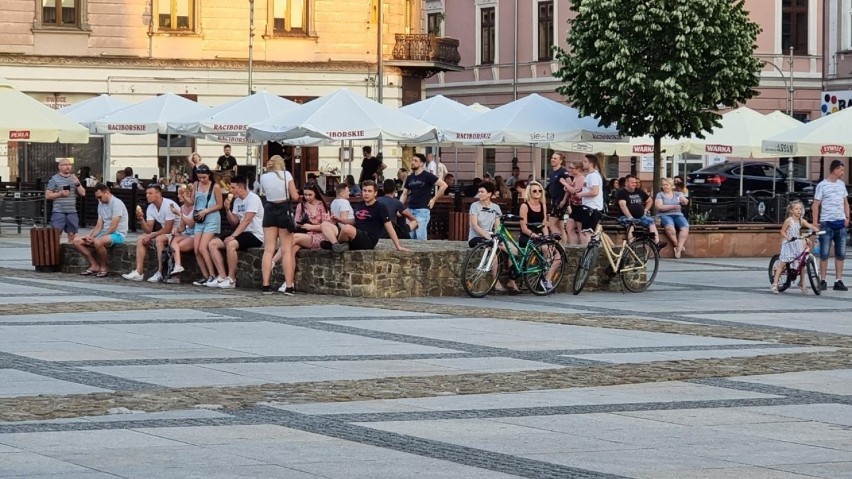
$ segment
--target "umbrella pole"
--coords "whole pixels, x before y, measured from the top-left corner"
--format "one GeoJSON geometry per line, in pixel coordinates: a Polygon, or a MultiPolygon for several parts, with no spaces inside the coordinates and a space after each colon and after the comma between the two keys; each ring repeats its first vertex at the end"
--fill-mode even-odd
{"type": "Polygon", "coordinates": [[[744,178],[744,159],[741,158],[740,173],[739,194],[740,198],[741,197],[743,196],[744,178]]]}
{"type": "MultiPolygon", "coordinates": [[[[458,147],[454,145],[454,170],[453,174],[457,177],[458,175],[458,147]]],[[[458,178],[455,179],[457,179],[458,182],[458,178]]]]}
{"type": "Polygon", "coordinates": [[[167,177],[169,173],[170,163],[170,147],[171,143],[170,142],[171,136],[172,135],[167,133],[167,152],[166,161],[165,174],[167,177]]]}
{"type": "Polygon", "coordinates": [[[103,135],[104,145],[102,163],[102,178],[101,182],[105,184],[109,175],[109,164],[111,141],[111,135],[103,135]]]}

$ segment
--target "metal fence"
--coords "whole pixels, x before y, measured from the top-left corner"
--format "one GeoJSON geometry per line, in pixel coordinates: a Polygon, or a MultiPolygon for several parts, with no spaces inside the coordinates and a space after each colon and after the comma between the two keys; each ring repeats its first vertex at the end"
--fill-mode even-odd
{"type": "Polygon", "coordinates": [[[770,192],[758,192],[749,192],[746,196],[728,197],[690,197],[689,217],[692,223],[713,222],[722,223],[726,222],[749,223],[782,223],[786,218],[786,210],[790,202],[798,200],[803,203],[805,210],[805,217],[810,221],[813,198],[812,194],[800,193],[778,194],[774,195],[770,192]]]}
{"type": "Polygon", "coordinates": [[[3,224],[13,224],[17,229],[17,234],[21,233],[23,225],[31,225],[38,226],[47,224],[47,202],[44,191],[32,190],[0,190],[0,233],[2,233],[3,224]]]}

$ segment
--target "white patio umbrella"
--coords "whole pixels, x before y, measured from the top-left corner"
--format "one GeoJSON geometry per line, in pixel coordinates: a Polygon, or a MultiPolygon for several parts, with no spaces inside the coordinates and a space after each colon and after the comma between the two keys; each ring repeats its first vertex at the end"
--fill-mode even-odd
{"type": "Polygon", "coordinates": [[[296,109],[270,119],[249,125],[248,132],[248,140],[275,141],[284,141],[308,137],[332,140],[360,140],[379,139],[389,141],[409,141],[413,142],[434,141],[437,137],[437,131],[435,127],[362,96],[353,93],[345,89],[340,89],[330,94],[301,105],[296,109]]]}
{"type": "MultiPolygon", "coordinates": [[[[436,127],[438,131],[437,149],[440,150],[442,143],[446,141],[446,130],[462,128],[467,121],[481,114],[483,112],[440,95],[432,97],[401,108],[398,110],[412,117],[423,121],[436,127]]],[[[454,163],[454,173],[458,173],[458,156],[456,151],[454,163]]]]}
{"type": "Polygon", "coordinates": [[[89,129],[90,134],[97,134],[95,122],[98,120],[115,113],[131,105],[130,103],[106,94],[97,96],[65,107],[58,110],[58,112],[79,124],[89,129]]]}
{"type": "MultiPolygon", "coordinates": [[[[533,158],[532,149],[536,147],[548,147],[553,143],[586,141],[595,142],[626,141],[615,128],[600,127],[597,119],[590,117],[582,117],[577,110],[566,105],[535,94],[532,94],[484,113],[467,122],[463,128],[448,131],[447,137],[449,141],[474,146],[529,146],[531,151],[530,157],[533,158]]],[[[539,169],[534,165],[533,172],[539,169]]]]}
{"type": "Polygon", "coordinates": [[[14,88],[4,79],[0,77],[0,104],[4,113],[0,118],[0,141],[12,141],[54,143],[87,143],[89,135],[88,130],[70,119],[14,88]]]}
{"type": "MultiPolygon", "coordinates": [[[[57,111],[68,118],[87,128],[91,134],[96,134],[96,127],[95,122],[100,119],[123,109],[131,105],[130,103],[123,100],[118,99],[106,94],[97,96],[65,107],[57,111]]],[[[104,145],[102,163],[102,175],[106,178],[108,167],[108,160],[110,156],[110,150],[111,144],[109,135],[102,135],[104,138],[104,145]]]]}
{"type": "Polygon", "coordinates": [[[173,121],[167,121],[168,132],[176,134],[224,136],[222,137],[245,136],[248,125],[274,117],[297,108],[299,104],[281,97],[265,92],[260,92],[222,104],[211,109],[186,115],[173,121]]]}
{"type": "MultiPolygon", "coordinates": [[[[652,155],[654,152],[654,140],[652,136],[631,137],[627,142],[610,142],[606,143],[598,142],[565,142],[551,143],[550,148],[557,150],[561,150],[584,153],[592,153],[601,152],[608,155],[629,156],[652,155]]],[[[661,146],[666,155],[672,155],[684,153],[689,146],[687,138],[676,139],[666,136],[661,139],[661,146]]]]}
{"type": "Polygon", "coordinates": [[[788,123],[781,122],[746,107],[742,107],[722,115],[720,127],[716,128],[711,132],[706,134],[704,140],[694,136],[689,139],[689,152],[695,154],[717,154],[743,158],[771,158],[780,156],[774,153],[765,153],[761,151],[762,141],[767,138],[789,129],[788,123]]]}
{"type": "Polygon", "coordinates": [[[521,146],[550,145],[551,143],[584,141],[603,142],[626,140],[615,128],[599,127],[597,119],[590,117],[582,117],[576,109],[536,94],[535,93],[484,113],[467,122],[462,128],[447,129],[447,140],[474,145],[521,146]]]}
{"type": "Polygon", "coordinates": [[[467,106],[477,112],[482,113],[486,112],[491,110],[492,108],[486,106],[481,104],[477,102],[467,106]]]}
{"type": "Polygon", "coordinates": [[[777,156],[806,156],[847,157],[852,155],[852,108],[848,108],[810,122],[796,128],[781,132],[766,139],[762,143],[762,152],[777,156]]]}
{"type": "MultiPolygon", "coordinates": [[[[163,133],[168,134],[168,122],[184,117],[191,114],[209,110],[209,108],[196,102],[184,98],[172,93],[166,93],[133,105],[100,119],[95,122],[96,132],[102,134],[113,134],[117,133],[134,135],[163,133]]],[[[167,152],[166,169],[167,175],[170,167],[170,153],[167,152]]],[[[170,150],[170,136],[167,136],[167,151],[170,150]]]]}

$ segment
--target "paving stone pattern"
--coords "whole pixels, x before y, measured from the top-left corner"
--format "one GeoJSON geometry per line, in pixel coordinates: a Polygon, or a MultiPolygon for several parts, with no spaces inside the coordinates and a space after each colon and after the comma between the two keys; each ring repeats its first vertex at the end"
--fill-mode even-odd
{"type": "Polygon", "coordinates": [[[595,292],[544,297],[494,295],[480,300],[458,297],[365,299],[304,294],[263,296],[252,290],[223,291],[182,285],[131,283],[116,277],[100,280],[69,274],[42,274],[15,268],[17,241],[4,238],[0,259],[0,477],[285,477],[289,478],[516,477],[553,478],[852,477],[852,332],[846,327],[852,317],[852,295],[827,290],[820,298],[794,290],[777,296],[769,293],[764,259],[664,261],[656,284],[647,293],[595,292]]]}

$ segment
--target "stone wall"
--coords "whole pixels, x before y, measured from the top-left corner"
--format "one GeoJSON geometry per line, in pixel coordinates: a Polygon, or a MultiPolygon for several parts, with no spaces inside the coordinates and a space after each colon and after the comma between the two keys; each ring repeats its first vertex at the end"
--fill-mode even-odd
{"type": "MultiPolygon", "coordinates": [[[[297,256],[296,288],[299,292],[358,297],[385,298],[398,298],[428,296],[465,296],[459,278],[459,271],[470,248],[462,241],[420,241],[406,240],[402,243],[413,252],[397,252],[389,240],[381,240],[374,251],[348,251],[340,255],[324,250],[301,250],[297,256]]],[[[251,249],[238,254],[237,288],[260,289],[262,249],[251,249]]],[[[135,269],[135,244],[129,243],[110,249],[109,269],[113,277],[135,269]]],[[[621,284],[618,278],[613,278],[605,258],[600,257],[584,291],[603,289],[621,291],[621,284]]],[[[88,267],[87,261],[70,245],[63,243],[61,252],[62,261],[61,270],[66,273],[79,273],[88,267]]],[[[566,248],[567,260],[564,278],[559,288],[561,292],[569,292],[577,264],[585,248],[575,246],[566,248]]],[[[183,264],[186,270],[179,276],[185,284],[201,277],[194,256],[185,254],[183,264]]],[[[156,271],[155,253],[152,248],[146,258],[145,271],[146,278],[156,271]]],[[[280,264],[274,271],[272,284],[277,286],[284,282],[280,264]]]]}

